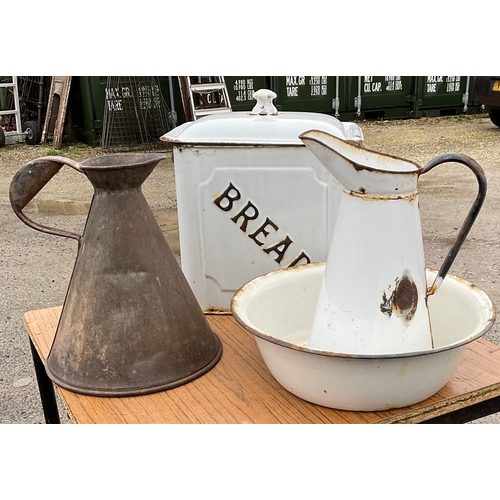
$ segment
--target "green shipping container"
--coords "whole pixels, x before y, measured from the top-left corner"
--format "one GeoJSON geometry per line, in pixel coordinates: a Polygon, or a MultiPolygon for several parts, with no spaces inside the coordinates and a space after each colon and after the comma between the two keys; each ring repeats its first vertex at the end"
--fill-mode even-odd
{"type": "MultiPolygon", "coordinates": [[[[108,76],[81,76],[72,78],[71,88],[68,103],[66,133],[78,140],[94,147],[99,146],[101,141],[104,117],[106,107],[110,108],[119,109],[123,99],[130,97],[130,91],[124,86],[117,88],[108,88],[108,76]]],[[[158,82],[161,90],[161,94],[170,111],[179,124],[184,122],[184,114],[177,76],[171,77],[164,76],[155,78],[158,82]],[[172,83],[172,93],[170,87],[170,79],[172,83]]],[[[119,77],[112,77],[115,81],[119,77]]],[[[125,79],[129,77],[121,77],[125,79]]]]}
{"type": "Polygon", "coordinates": [[[457,115],[466,113],[470,114],[479,112],[479,105],[476,100],[474,90],[474,77],[462,76],[417,76],[418,86],[417,94],[418,102],[417,116],[428,116],[433,117],[451,115],[457,115]]]}
{"type": "Polygon", "coordinates": [[[275,77],[271,77],[271,88],[277,95],[275,103],[279,110],[284,111],[317,112],[334,115],[338,115],[346,109],[345,89],[344,78],[335,76],[279,76],[275,77]]]}
{"type": "Polygon", "coordinates": [[[253,93],[257,90],[270,87],[269,77],[263,76],[226,76],[224,77],[231,105],[232,111],[251,111],[257,102],[253,97],[253,93]]]}
{"type": "Polygon", "coordinates": [[[80,76],[72,78],[70,91],[68,100],[67,117],[65,132],[74,138],[93,147],[99,146],[102,130],[104,113],[105,93],[107,77],[91,76],[80,76]]]}
{"type": "Polygon", "coordinates": [[[416,86],[415,77],[409,76],[355,76],[351,77],[346,77],[349,82],[348,86],[349,90],[348,111],[350,119],[401,119],[414,116],[415,110],[415,94],[416,86]]]}

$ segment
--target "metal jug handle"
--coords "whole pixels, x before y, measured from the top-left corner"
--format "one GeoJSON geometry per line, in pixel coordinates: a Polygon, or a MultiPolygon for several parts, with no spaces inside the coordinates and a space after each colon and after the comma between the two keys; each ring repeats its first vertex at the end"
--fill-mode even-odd
{"type": "Polygon", "coordinates": [[[429,171],[439,164],[450,162],[460,163],[466,166],[475,174],[478,184],[478,193],[474,202],[461,227],[455,242],[448,253],[432,285],[427,288],[427,296],[434,294],[440,286],[449,270],[478,215],[486,196],[487,183],[483,169],[476,161],[469,157],[464,155],[453,153],[445,153],[436,157],[429,162],[420,170],[420,175],[429,171]]]}
{"type": "Polygon", "coordinates": [[[39,158],[30,162],[22,167],[15,175],[11,183],[9,193],[11,206],[18,217],[27,225],[39,231],[51,234],[75,239],[80,242],[81,236],[75,233],[53,228],[36,223],[27,217],[22,211],[25,207],[35,196],[50,180],[60,169],[63,165],[67,165],[78,171],[83,173],[81,166],[78,162],[61,156],[50,156],[39,158]]]}

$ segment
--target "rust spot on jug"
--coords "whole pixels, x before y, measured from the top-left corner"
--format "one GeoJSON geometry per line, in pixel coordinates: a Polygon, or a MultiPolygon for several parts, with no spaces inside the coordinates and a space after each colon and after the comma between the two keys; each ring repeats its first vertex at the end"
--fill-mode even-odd
{"type": "Polygon", "coordinates": [[[418,302],[418,290],[410,275],[409,271],[405,271],[394,292],[393,303],[393,311],[408,321],[411,321],[416,311],[418,302]]]}
{"type": "Polygon", "coordinates": [[[380,305],[381,312],[391,318],[393,313],[405,321],[411,321],[415,314],[418,303],[418,291],[409,271],[410,270],[404,270],[401,277],[396,279],[394,289],[390,285],[388,290],[383,292],[382,301],[380,305]]]}

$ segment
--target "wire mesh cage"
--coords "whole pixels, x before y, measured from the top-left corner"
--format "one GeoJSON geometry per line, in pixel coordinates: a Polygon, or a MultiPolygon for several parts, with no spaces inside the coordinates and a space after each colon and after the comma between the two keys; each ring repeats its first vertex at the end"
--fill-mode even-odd
{"type": "Polygon", "coordinates": [[[165,143],[160,141],[160,137],[174,127],[170,111],[163,97],[157,77],[145,76],[132,77],[116,76],[107,79],[101,148],[106,151],[130,149],[139,149],[145,151],[165,149],[165,143]]]}

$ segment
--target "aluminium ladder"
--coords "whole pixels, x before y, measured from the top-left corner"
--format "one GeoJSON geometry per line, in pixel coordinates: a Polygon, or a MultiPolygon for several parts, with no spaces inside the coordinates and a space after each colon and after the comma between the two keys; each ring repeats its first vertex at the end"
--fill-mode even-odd
{"type": "Polygon", "coordinates": [[[205,116],[218,113],[231,112],[232,110],[230,100],[225,81],[223,76],[197,77],[198,82],[192,82],[190,76],[178,76],[184,110],[186,117],[186,121],[194,121],[199,118],[205,116]],[[208,82],[204,82],[202,78],[208,78],[208,82]]]}
{"type": "Polygon", "coordinates": [[[24,142],[24,134],[21,133],[21,123],[20,106],[18,88],[16,76],[11,76],[12,82],[10,83],[0,83],[0,88],[11,88],[12,90],[14,105],[14,109],[4,110],[0,110],[0,115],[14,115],[15,121],[15,130],[9,131],[0,131],[3,135],[2,141],[6,144],[12,144],[18,142],[24,142]]]}
{"type": "MultiPolygon", "coordinates": [[[[0,116],[14,116],[15,127],[11,123],[4,129],[0,126],[0,147],[17,143],[25,142],[30,145],[35,145],[40,143],[41,135],[41,131],[37,122],[29,120],[24,123],[21,120],[21,108],[19,95],[18,76],[10,76],[11,82],[0,83],[0,88],[11,89],[13,103],[14,109],[8,109],[0,110],[0,116]]],[[[4,106],[7,102],[7,96],[5,96],[4,106]]]]}

